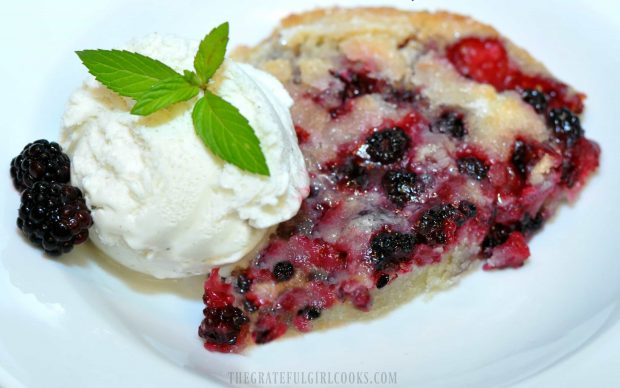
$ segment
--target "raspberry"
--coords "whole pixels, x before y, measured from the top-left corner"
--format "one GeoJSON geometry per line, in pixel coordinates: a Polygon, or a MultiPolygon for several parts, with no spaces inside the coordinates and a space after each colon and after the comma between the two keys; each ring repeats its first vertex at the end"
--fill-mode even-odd
{"type": "Polygon", "coordinates": [[[520,92],[525,102],[533,106],[538,113],[543,113],[547,107],[558,108],[565,107],[576,113],[581,113],[583,109],[583,101],[586,95],[571,93],[569,87],[565,84],[556,80],[542,77],[525,74],[512,63],[502,41],[494,38],[486,38],[466,37],[445,49],[447,58],[461,75],[478,82],[493,85],[498,91],[513,90],[520,92]]]}
{"type": "Polygon", "coordinates": [[[31,188],[27,188],[22,194],[17,225],[31,242],[43,248],[46,253],[56,256],[71,251],[74,245],[80,244],[86,241],[88,237],[88,228],[93,224],[91,213],[87,207],[81,192],[78,188],[64,184],[44,182],[36,182],[31,188]]]}
{"type": "Polygon", "coordinates": [[[367,147],[367,152],[373,162],[384,164],[391,164],[401,159],[404,155],[410,143],[410,139],[401,128],[396,127],[381,130],[372,134],[366,141],[367,147]]]}
{"type": "Polygon", "coordinates": [[[520,232],[513,232],[503,244],[495,249],[491,258],[484,264],[483,269],[487,270],[509,268],[517,268],[521,267],[531,254],[525,238],[520,232]]]}
{"type": "Polygon", "coordinates": [[[270,315],[265,315],[258,319],[255,325],[255,329],[252,334],[252,338],[256,344],[264,344],[272,341],[280,337],[285,334],[288,328],[285,323],[279,321],[277,317],[273,315],[269,314],[270,315]]]}
{"type": "Polygon", "coordinates": [[[479,82],[488,83],[494,86],[499,90],[505,89],[506,84],[510,77],[511,70],[507,52],[502,42],[497,39],[489,38],[484,39],[472,37],[468,37],[462,39],[453,45],[447,48],[447,57],[461,75],[479,82]]]}
{"type": "Polygon", "coordinates": [[[571,188],[583,184],[586,178],[599,166],[600,148],[596,143],[590,141],[583,137],[576,140],[574,145],[565,152],[565,159],[562,166],[562,174],[561,181],[566,187],[571,188]]]}
{"type": "Polygon", "coordinates": [[[20,191],[32,187],[34,183],[40,181],[62,183],[67,183],[70,179],[70,161],[68,156],[62,152],[61,146],[56,143],[41,139],[26,145],[20,154],[12,160],[10,171],[15,188],[20,191]]]}

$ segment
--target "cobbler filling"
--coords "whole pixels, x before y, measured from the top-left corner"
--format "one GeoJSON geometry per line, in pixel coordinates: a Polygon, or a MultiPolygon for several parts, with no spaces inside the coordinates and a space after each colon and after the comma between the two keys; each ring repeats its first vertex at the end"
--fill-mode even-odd
{"type": "Polygon", "coordinates": [[[598,165],[599,147],[585,138],[577,115],[583,111],[583,95],[569,93],[568,87],[559,81],[523,73],[511,61],[503,44],[497,39],[464,38],[445,49],[443,55],[459,74],[476,82],[490,84],[499,92],[516,91],[547,124],[549,136],[547,142],[523,137],[515,139],[509,157],[503,160],[491,157],[468,141],[469,131],[465,112],[455,107],[433,108],[417,88],[394,84],[383,78],[368,64],[341,59],[335,60],[329,88],[321,90],[293,81],[286,85],[296,100],[293,117],[311,178],[311,192],[293,219],[280,225],[263,250],[245,268],[237,268],[225,279],[215,268],[205,284],[205,317],[198,331],[210,351],[237,352],[251,342],[260,344],[269,342],[285,334],[290,327],[306,333],[324,311],[345,302],[362,311],[372,309],[372,290],[387,288],[396,278],[422,267],[437,264],[461,243],[479,247],[478,254],[486,270],[521,267],[530,254],[526,241],[541,228],[559,200],[584,181],[598,165]],[[364,116],[365,104],[374,107],[372,120],[364,116]],[[539,167],[548,165],[544,179],[540,179],[539,167]],[[321,115],[326,118],[318,123],[311,120],[321,115]]]}

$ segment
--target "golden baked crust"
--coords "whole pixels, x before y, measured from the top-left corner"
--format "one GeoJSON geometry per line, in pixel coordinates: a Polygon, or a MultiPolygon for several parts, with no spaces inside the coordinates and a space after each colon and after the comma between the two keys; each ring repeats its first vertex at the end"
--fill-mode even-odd
{"type": "Polygon", "coordinates": [[[291,15],[282,20],[271,36],[255,47],[239,46],[232,55],[242,61],[252,62],[263,61],[270,56],[269,52],[274,49],[274,44],[279,44],[294,50],[298,47],[323,38],[330,40],[339,41],[355,35],[373,34],[386,39],[384,43],[389,47],[397,47],[404,44],[409,40],[415,40],[425,45],[433,43],[442,46],[463,36],[498,37],[503,40],[511,56],[523,70],[534,73],[548,74],[548,70],[525,50],[504,39],[496,29],[467,16],[444,11],[433,12],[419,11],[406,11],[388,7],[345,8],[333,7],[335,8],[320,9],[291,15]]]}

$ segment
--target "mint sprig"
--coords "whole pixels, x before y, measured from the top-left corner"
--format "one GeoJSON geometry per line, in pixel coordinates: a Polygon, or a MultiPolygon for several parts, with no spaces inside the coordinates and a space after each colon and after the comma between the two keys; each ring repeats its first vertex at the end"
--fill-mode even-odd
{"type": "Polygon", "coordinates": [[[213,76],[224,60],[228,42],[229,40],[229,24],[226,22],[212,30],[201,42],[197,53],[194,60],[194,66],[197,76],[203,83],[207,83],[209,79],[213,76]]]}
{"type": "Polygon", "coordinates": [[[192,113],[193,123],[196,133],[213,154],[245,171],[262,175],[269,176],[270,172],[258,138],[247,120],[236,107],[208,90],[209,82],[224,60],[229,38],[229,26],[227,22],[212,30],[201,42],[194,60],[194,71],[184,70],[182,75],[160,61],[140,54],[122,50],[90,50],[78,51],[77,54],[93,76],[100,82],[111,90],[122,96],[133,98],[136,102],[131,111],[132,114],[146,116],[177,103],[191,100],[202,92],[202,96],[195,103],[192,113]]]}
{"type": "Polygon", "coordinates": [[[212,152],[223,159],[230,158],[239,161],[238,167],[250,172],[263,175],[270,175],[264,155],[261,151],[259,144],[259,140],[245,117],[241,115],[235,107],[220,97],[206,90],[205,95],[195,105],[192,114],[195,130],[212,152]]]}
{"type": "Polygon", "coordinates": [[[156,83],[165,79],[178,75],[173,69],[159,61],[140,54],[122,50],[85,50],[76,52],[77,54],[92,75],[101,83],[119,95],[136,99],[140,97],[156,83]]]}
{"type": "Polygon", "coordinates": [[[148,115],[179,102],[186,101],[198,95],[200,90],[198,86],[193,85],[179,75],[165,79],[156,83],[139,98],[130,112],[135,115],[148,115]]]}

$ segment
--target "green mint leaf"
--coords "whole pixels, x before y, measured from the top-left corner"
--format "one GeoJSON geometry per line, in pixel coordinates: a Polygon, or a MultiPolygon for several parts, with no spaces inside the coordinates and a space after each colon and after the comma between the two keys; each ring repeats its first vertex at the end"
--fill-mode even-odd
{"type": "Polygon", "coordinates": [[[194,60],[194,66],[197,74],[203,84],[206,84],[223,62],[225,55],[229,38],[229,25],[227,21],[211,31],[201,42],[197,53],[194,60]]]}
{"type": "Polygon", "coordinates": [[[226,101],[206,90],[204,97],[200,98],[194,107],[192,115],[196,133],[213,153],[228,162],[244,170],[261,175],[269,176],[270,174],[265,157],[260,147],[260,142],[248,121],[235,107],[226,101]]]}
{"type": "Polygon", "coordinates": [[[137,99],[141,97],[143,93],[147,92],[155,83],[165,79],[180,75],[168,66],[156,60],[140,54],[119,50],[85,50],[76,52],[76,53],[92,75],[100,82],[108,88],[120,95],[137,99]]]}
{"type": "Polygon", "coordinates": [[[179,102],[186,101],[194,97],[198,94],[200,89],[196,86],[189,83],[181,76],[175,76],[156,83],[138,99],[131,112],[132,114],[145,116],[179,102]]]}
{"type": "Polygon", "coordinates": [[[198,77],[194,72],[188,70],[184,70],[183,78],[188,82],[193,85],[198,87],[202,87],[202,83],[198,77]]]}

